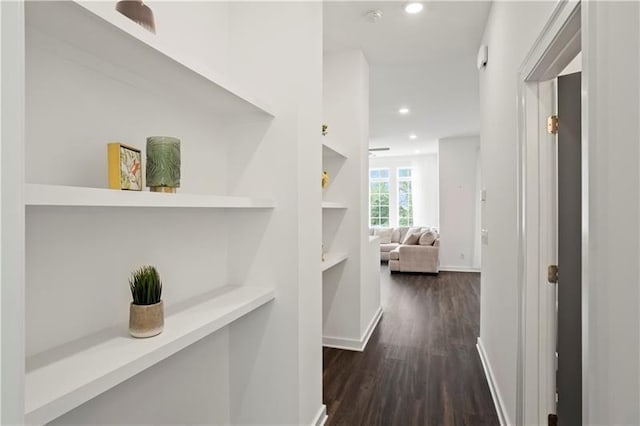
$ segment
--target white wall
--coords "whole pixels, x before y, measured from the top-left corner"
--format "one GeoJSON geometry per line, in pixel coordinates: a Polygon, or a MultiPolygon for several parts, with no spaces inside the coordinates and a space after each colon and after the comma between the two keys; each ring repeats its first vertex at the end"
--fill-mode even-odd
{"type": "MultiPolygon", "coordinates": [[[[266,186],[277,195],[278,207],[274,212],[253,264],[249,265],[243,257],[248,245],[239,240],[234,247],[235,254],[230,256],[230,276],[255,282],[271,279],[278,283],[277,298],[271,317],[264,317],[268,327],[262,341],[251,341],[244,336],[252,330],[238,331],[231,335],[232,383],[232,422],[236,424],[289,423],[311,424],[322,404],[322,283],[318,263],[321,244],[321,223],[319,173],[321,162],[320,124],[322,120],[322,5],[318,3],[298,2],[231,2],[229,73],[257,95],[276,101],[277,117],[265,134],[268,144],[262,143],[252,151],[241,143],[233,144],[232,162],[250,161],[247,170],[238,170],[232,191],[247,193],[266,186]],[[287,241],[288,255],[273,248],[282,247],[283,238],[287,241]],[[253,371],[246,368],[247,359],[254,363],[253,371]]],[[[237,217],[235,229],[242,230],[248,241],[263,231],[260,223],[254,222],[253,229],[243,228],[243,218],[237,217]]],[[[259,332],[262,326],[254,322],[252,326],[259,332]]]]}
{"type": "Polygon", "coordinates": [[[438,163],[437,154],[433,154],[391,157],[374,157],[369,159],[369,168],[388,168],[390,173],[390,226],[398,226],[398,198],[397,169],[403,167],[412,167],[412,179],[414,210],[414,224],[439,228],[438,187],[438,163]]]}
{"type": "Polygon", "coordinates": [[[24,130],[24,99],[22,94],[24,85],[24,18],[21,6],[16,2],[1,2],[0,7],[0,64],[2,68],[0,72],[0,91],[2,98],[0,117],[1,130],[0,137],[0,252],[1,256],[0,267],[0,335],[1,339],[0,356],[0,424],[21,424],[24,408],[24,331],[24,209],[23,202],[24,148],[22,141],[24,130]]]}
{"type": "Polygon", "coordinates": [[[639,260],[640,256],[640,145],[640,130],[637,118],[640,114],[640,5],[636,2],[582,2],[583,102],[583,157],[587,171],[588,194],[583,193],[583,244],[588,244],[588,250],[583,250],[583,343],[584,355],[583,424],[640,425],[640,292],[638,284],[640,280],[639,260]]]}
{"type": "Polygon", "coordinates": [[[479,269],[481,268],[482,247],[481,240],[482,219],[481,215],[482,211],[482,192],[483,188],[482,181],[482,171],[480,150],[478,150],[476,169],[476,177],[475,214],[473,259],[472,264],[474,268],[479,269]]]}
{"type": "Polygon", "coordinates": [[[554,2],[493,2],[482,43],[489,46],[489,57],[487,67],[479,72],[481,112],[481,159],[483,184],[487,191],[487,199],[483,204],[482,227],[489,231],[488,244],[483,246],[482,254],[481,303],[481,321],[480,336],[493,372],[499,393],[504,402],[509,424],[514,424],[516,412],[516,371],[518,298],[517,289],[517,253],[518,249],[516,224],[517,214],[516,170],[517,158],[517,110],[514,103],[517,98],[517,72],[531,46],[546,22],[554,6],[554,2]]]}
{"type": "Polygon", "coordinates": [[[439,191],[440,199],[439,203],[440,211],[440,269],[478,270],[481,266],[473,262],[479,258],[476,245],[480,232],[476,218],[480,214],[476,210],[480,196],[478,189],[477,173],[479,150],[479,136],[444,138],[439,140],[439,191]]]}

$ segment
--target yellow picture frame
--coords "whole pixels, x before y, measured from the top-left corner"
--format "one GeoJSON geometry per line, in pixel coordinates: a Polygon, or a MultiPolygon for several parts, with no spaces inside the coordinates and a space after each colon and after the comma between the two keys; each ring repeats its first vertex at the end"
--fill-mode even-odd
{"type": "Polygon", "coordinates": [[[108,171],[108,184],[110,189],[122,190],[141,191],[144,187],[142,179],[142,159],[141,150],[134,147],[117,142],[107,143],[108,171]]]}

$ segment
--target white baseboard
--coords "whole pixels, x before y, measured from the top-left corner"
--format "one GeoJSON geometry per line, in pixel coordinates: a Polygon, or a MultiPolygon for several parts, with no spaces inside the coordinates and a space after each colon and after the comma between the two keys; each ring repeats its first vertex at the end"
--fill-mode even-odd
{"type": "Polygon", "coordinates": [[[320,408],[312,423],[311,422],[311,426],[324,426],[328,418],[326,410],[326,405],[323,404],[320,408]]]}
{"type": "Polygon", "coordinates": [[[440,266],[439,269],[440,271],[449,272],[471,272],[480,273],[481,269],[477,268],[460,266],[440,266]]]}
{"type": "Polygon", "coordinates": [[[365,348],[370,338],[378,324],[382,316],[383,312],[382,306],[379,306],[366,329],[361,338],[362,343],[362,351],[365,348]]]}
{"type": "Polygon", "coordinates": [[[500,423],[500,426],[507,426],[512,424],[508,416],[503,399],[502,398],[493,373],[489,360],[487,356],[481,339],[478,337],[476,346],[478,351],[492,397],[500,423]]]}
{"type": "Polygon", "coordinates": [[[329,336],[323,336],[323,346],[333,348],[363,352],[369,340],[381,318],[383,313],[382,307],[380,306],[371,320],[367,328],[360,339],[344,338],[329,336]]]}

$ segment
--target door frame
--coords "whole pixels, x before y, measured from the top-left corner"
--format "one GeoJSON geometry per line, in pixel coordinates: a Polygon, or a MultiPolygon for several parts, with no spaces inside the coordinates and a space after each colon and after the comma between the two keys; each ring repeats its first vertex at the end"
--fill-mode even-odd
{"type": "MultiPolygon", "coordinates": [[[[549,286],[545,286],[547,264],[555,257],[553,235],[554,217],[548,213],[555,208],[552,186],[554,138],[544,131],[546,117],[555,112],[553,80],[583,48],[581,30],[586,30],[582,24],[581,15],[582,5],[579,0],[559,0],[549,19],[531,48],[518,72],[518,124],[517,174],[518,292],[518,331],[517,354],[516,425],[546,424],[548,415],[555,407],[555,392],[548,380],[550,368],[555,372],[555,363],[548,360],[551,327],[549,313],[554,307],[550,305],[548,294],[549,286]]],[[[584,179],[587,157],[583,155],[583,228],[588,236],[584,215],[584,211],[588,198],[588,179],[584,179]]],[[[583,83],[582,102],[583,127],[588,100],[583,83]]],[[[582,247],[583,258],[588,251],[588,238],[583,236],[582,247]]],[[[583,361],[583,414],[586,409],[584,385],[584,365],[583,361]]],[[[583,308],[583,337],[586,332],[585,310],[583,308]]],[[[585,277],[585,271],[583,266],[583,288],[585,277]]]]}

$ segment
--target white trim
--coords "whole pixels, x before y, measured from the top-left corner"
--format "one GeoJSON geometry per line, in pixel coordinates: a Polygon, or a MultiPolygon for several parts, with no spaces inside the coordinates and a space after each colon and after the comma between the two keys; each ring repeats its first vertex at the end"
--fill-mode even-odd
{"type": "Polygon", "coordinates": [[[499,420],[500,426],[506,426],[512,424],[508,417],[508,413],[505,407],[505,405],[500,393],[488,358],[485,351],[481,338],[478,337],[476,345],[491,394],[499,420]]]}
{"type": "Polygon", "coordinates": [[[566,66],[575,55],[567,55],[567,49],[577,49],[575,33],[580,33],[579,28],[580,21],[577,14],[580,9],[581,0],[557,0],[556,5],[543,29],[528,53],[520,68],[520,73],[527,81],[545,81],[556,77],[566,66]],[[569,56],[568,61],[558,61],[569,56]]]}
{"type": "Polygon", "coordinates": [[[383,312],[382,306],[379,306],[377,310],[364,333],[361,339],[363,342],[362,351],[365,348],[370,338],[378,324],[382,316],[383,312]]]}
{"type": "Polygon", "coordinates": [[[327,412],[326,409],[326,405],[323,404],[314,418],[311,424],[311,426],[324,426],[328,418],[327,412]]]}
{"type": "Polygon", "coordinates": [[[370,322],[367,328],[359,340],[357,339],[328,336],[323,336],[323,346],[339,349],[363,352],[369,340],[381,318],[383,313],[382,305],[377,310],[374,316],[370,322]]]}
{"type": "Polygon", "coordinates": [[[538,131],[544,108],[541,104],[549,94],[550,88],[541,86],[538,82],[554,78],[573,58],[572,50],[580,48],[580,37],[575,34],[580,31],[580,14],[581,2],[577,0],[559,0],[543,29],[529,51],[518,72],[518,159],[517,184],[518,282],[518,328],[516,385],[516,424],[546,422],[544,406],[543,387],[549,385],[544,378],[546,368],[545,359],[540,352],[545,334],[546,306],[540,286],[542,272],[540,263],[546,260],[548,242],[543,240],[550,235],[538,233],[545,223],[540,210],[543,197],[547,195],[545,189],[540,187],[540,140],[543,136],[538,131]]]}
{"type": "Polygon", "coordinates": [[[439,269],[440,272],[467,272],[480,273],[482,269],[478,268],[461,266],[440,266],[439,269]]]}

